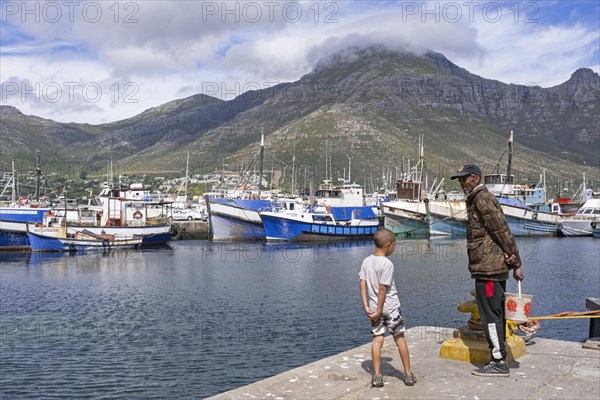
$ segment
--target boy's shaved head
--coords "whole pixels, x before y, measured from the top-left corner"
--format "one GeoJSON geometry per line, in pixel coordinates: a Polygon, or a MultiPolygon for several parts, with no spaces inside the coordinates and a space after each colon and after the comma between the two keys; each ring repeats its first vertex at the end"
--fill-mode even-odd
{"type": "Polygon", "coordinates": [[[377,248],[384,248],[387,243],[396,241],[396,237],[394,233],[389,230],[385,228],[381,228],[374,234],[374,238],[375,244],[377,248]]]}

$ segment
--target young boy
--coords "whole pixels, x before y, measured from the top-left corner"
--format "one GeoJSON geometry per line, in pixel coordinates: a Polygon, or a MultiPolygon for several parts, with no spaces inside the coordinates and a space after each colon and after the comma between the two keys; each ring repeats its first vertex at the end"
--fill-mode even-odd
{"type": "Polygon", "coordinates": [[[384,341],[384,334],[386,329],[390,331],[398,348],[404,370],[404,384],[411,387],[418,381],[411,371],[408,347],[406,343],[404,321],[393,277],[394,271],[394,264],[387,258],[395,251],[396,237],[390,230],[384,228],[375,232],[374,239],[376,248],[374,254],[369,256],[363,261],[359,275],[361,297],[364,310],[371,322],[371,332],[373,336],[372,349],[373,368],[372,387],[383,387],[383,379],[381,373],[381,351],[384,341]]]}

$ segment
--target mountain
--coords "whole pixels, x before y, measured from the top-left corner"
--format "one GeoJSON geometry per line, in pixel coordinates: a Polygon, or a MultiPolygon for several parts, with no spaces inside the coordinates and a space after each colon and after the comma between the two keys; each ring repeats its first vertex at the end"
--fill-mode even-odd
{"type": "Polygon", "coordinates": [[[594,174],[600,165],[600,117],[598,111],[600,95],[599,75],[588,69],[577,69],[567,82],[550,88],[509,84],[483,78],[453,64],[441,54],[432,52],[421,55],[386,50],[382,46],[366,49],[348,49],[319,62],[311,72],[297,81],[243,94],[228,102],[203,95],[197,95],[167,103],[125,120],[103,125],[62,124],[32,116],[24,116],[15,108],[0,106],[2,145],[1,154],[22,156],[36,148],[49,149],[59,159],[69,160],[87,169],[103,168],[111,155],[121,168],[132,172],[181,170],[187,150],[191,152],[192,171],[207,172],[228,163],[230,168],[248,165],[256,152],[262,131],[266,136],[266,169],[291,170],[294,155],[296,167],[317,179],[325,170],[325,147],[329,144],[335,174],[341,176],[350,156],[354,178],[361,182],[369,175],[377,176],[402,165],[402,159],[417,159],[417,137],[424,134],[426,158],[429,172],[447,178],[454,169],[467,161],[479,162],[487,173],[498,166],[503,170],[506,159],[499,161],[505,150],[509,130],[515,130],[515,172],[523,178],[534,179],[545,168],[557,175],[583,171],[594,174]]]}

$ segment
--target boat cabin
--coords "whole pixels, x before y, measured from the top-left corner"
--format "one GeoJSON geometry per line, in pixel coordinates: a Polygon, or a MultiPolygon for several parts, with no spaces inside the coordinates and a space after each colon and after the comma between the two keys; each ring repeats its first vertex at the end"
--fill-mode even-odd
{"type": "Polygon", "coordinates": [[[329,181],[325,181],[316,192],[315,195],[316,202],[318,206],[334,207],[347,206],[363,206],[363,187],[357,184],[348,184],[340,186],[334,186],[329,183],[329,181]]]}
{"type": "Polygon", "coordinates": [[[398,200],[423,200],[426,196],[426,192],[421,182],[417,181],[406,181],[398,180],[396,183],[396,196],[398,200]]]}

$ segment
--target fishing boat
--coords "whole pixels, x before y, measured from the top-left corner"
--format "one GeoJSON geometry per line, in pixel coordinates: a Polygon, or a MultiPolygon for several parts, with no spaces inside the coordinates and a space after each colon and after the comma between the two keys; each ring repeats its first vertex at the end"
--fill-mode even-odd
{"type": "Polygon", "coordinates": [[[87,231],[97,235],[107,234],[119,237],[130,237],[134,235],[141,237],[143,246],[161,245],[166,243],[177,234],[177,226],[169,222],[172,210],[172,201],[154,196],[140,183],[134,183],[128,186],[106,184],[98,195],[87,205],[81,206],[71,214],[67,209],[56,208],[50,217],[56,219],[53,224],[62,224],[62,219],[66,218],[66,226],[73,232],[87,231]]]}
{"type": "Polygon", "coordinates": [[[333,186],[327,179],[315,193],[314,200],[306,207],[301,199],[281,199],[270,209],[260,211],[260,215],[265,232],[266,240],[271,241],[296,241],[339,240],[365,238],[371,237],[377,230],[379,226],[379,221],[373,206],[365,206],[363,202],[363,188],[356,184],[346,184],[339,186],[333,186]]]}
{"type": "Polygon", "coordinates": [[[138,248],[142,243],[142,238],[134,236],[120,236],[108,234],[104,234],[98,235],[90,231],[86,230],[69,233],[66,226],[48,226],[37,224],[27,224],[27,233],[29,241],[31,245],[31,250],[35,252],[58,251],[65,251],[72,252],[81,251],[100,250],[105,251],[118,248],[138,248]]]}
{"type": "Polygon", "coordinates": [[[382,203],[382,207],[384,219],[384,226],[398,236],[408,238],[425,238],[430,234],[426,203],[427,194],[425,189],[427,185],[423,182],[424,170],[424,162],[423,139],[421,135],[419,138],[419,162],[414,166],[409,168],[396,183],[396,200],[382,203]]]}
{"type": "Polygon", "coordinates": [[[313,212],[306,210],[290,208],[292,204],[284,202],[284,209],[268,211],[261,211],[260,215],[264,228],[267,241],[294,241],[345,240],[371,237],[377,231],[379,223],[376,215],[370,206],[353,206],[347,207],[341,206],[327,207],[325,212],[313,212]]]}
{"type": "Polygon", "coordinates": [[[260,149],[248,167],[248,174],[257,159],[259,164],[258,189],[253,191],[249,185],[244,184],[245,174],[237,189],[221,197],[204,196],[209,219],[210,238],[215,241],[230,240],[256,240],[265,239],[265,234],[261,219],[259,215],[259,210],[271,208],[272,200],[263,197],[261,190],[263,173],[264,151],[264,135],[261,135],[260,149]]]}
{"type": "Polygon", "coordinates": [[[18,196],[16,184],[16,172],[14,160],[12,162],[12,175],[0,195],[3,196],[7,190],[11,190],[11,196],[9,201],[0,207],[0,250],[19,250],[28,249],[30,246],[27,235],[27,223],[42,223],[44,214],[51,210],[44,203],[39,201],[39,182],[41,178],[40,158],[38,153],[36,168],[38,175],[36,182],[36,196],[18,196]]]}
{"type": "MultiPolygon", "coordinates": [[[[466,204],[464,200],[446,200],[430,199],[433,193],[425,194],[420,190],[421,183],[419,179],[409,182],[398,182],[397,186],[405,189],[402,193],[398,190],[398,197],[404,200],[383,204],[386,227],[402,237],[423,237],[441,235],[466,236],[467,220],[466,204]]],[[[495,195],[502,209],[510,229],[515,236],[555,236],[560,218],[558,205],[552,208],[546,203],[545,192],[545,186],[543,178],[535,185],[525,185],[513,184],[514,177],[511,173],[512,157],[513,131],[509,137],[509,156],[506,174],[498,172],[483,175],[483,182],[491,193],[495,195]]]]}
{"type": "Polygon", "coordinates": [[[568,217],[563,217],[558,226],[559,234],[562,236],[592,236],[594,227],[600,224],[600,198],[594,198],[587,200],[574,216],[568,217]]]}

